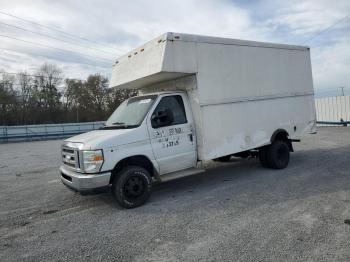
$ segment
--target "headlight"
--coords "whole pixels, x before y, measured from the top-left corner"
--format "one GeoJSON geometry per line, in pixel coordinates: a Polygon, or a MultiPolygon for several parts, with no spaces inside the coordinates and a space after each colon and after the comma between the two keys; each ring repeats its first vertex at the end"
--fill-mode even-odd
{"type": "Polygon", "coordinates": [[[91,151],[83,151],[83,168],[86,173],[95,173],[99,172],[101,168],[104,161],[104,159],[102,150],[95,150],[91,151]]]}

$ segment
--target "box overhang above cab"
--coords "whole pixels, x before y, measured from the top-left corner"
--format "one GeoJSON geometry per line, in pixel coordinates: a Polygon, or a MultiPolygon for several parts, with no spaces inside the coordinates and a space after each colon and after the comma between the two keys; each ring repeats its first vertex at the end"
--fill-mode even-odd
{"type": "Polygon", "coordinates": [[[157,38],[152,40],[144,45],[119,58],[113,66],[110,87],[125,89],[141,89],[156,83],[162,82],[182,77],[187,75],[196,74],[197,70],[197,66],[196,47],[194,42],[185,42],[180,40],[178,36],[173,33],[166,33],[157,38]]]}

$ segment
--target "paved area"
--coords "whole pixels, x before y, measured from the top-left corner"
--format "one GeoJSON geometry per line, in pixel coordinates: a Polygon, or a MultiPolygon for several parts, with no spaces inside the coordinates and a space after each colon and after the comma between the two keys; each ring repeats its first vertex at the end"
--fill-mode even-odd
{"type": "Polygon", "coordinates": [[[212,167],[205,173],[157,185],[149,202],[138,209],[126,210],[117,206],[107,190],[83,196],[68,189],[61,184],[57,175],[60,162],[59,141],[48,141],[7,144],[0,144],[0,261],[210,261],[350,261],[350,225],[344,222],[350,218],[350,127],[320,128],[318,135],[311,135],[300,143],[295,144],[296,152],[292,154],[290,165],[286,170],[271,170],[262,168],[256,159],[246,160],[234,159],[228,164],[212,167]]]}

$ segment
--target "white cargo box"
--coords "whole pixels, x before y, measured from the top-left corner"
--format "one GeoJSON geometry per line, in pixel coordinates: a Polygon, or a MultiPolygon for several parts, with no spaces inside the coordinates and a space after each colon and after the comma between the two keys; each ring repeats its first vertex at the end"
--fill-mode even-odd
{"type": "Polygon", "coordinates": [[[266,43],[174,33],[166,33],[127,54],[119,59],[113,67],[110,87],[137,89],[144,93],[166,90],[185,90],[188,94],[195,120],[199,160],[206,160],[250,149],[256,148],[269,143],[273,132],[278,129],[283,129],[287,131],[291,139],[299,139],[305,134],[311,131],[315,124],[315,111],[309,47],[266,43]]]}

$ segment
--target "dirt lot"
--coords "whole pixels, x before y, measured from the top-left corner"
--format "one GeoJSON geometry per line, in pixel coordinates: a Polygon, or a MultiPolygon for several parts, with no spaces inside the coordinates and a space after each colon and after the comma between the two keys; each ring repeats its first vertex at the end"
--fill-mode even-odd
{"type": "Polygon", "coordinates": [[[60,163],[60,141],[48,141],[6,144],[0,144],[0,261],[152,261],[350,261],[350,225],[344,222],[350,218],[350,128],[320,128],[319,134],[310,136],[300,143],[295,144],[296,152],[292,154],[290,165],[287,169],[278,171],[261,168],[257,160],[234,159],[228,164],[211,168],[205,173],[157,185],[149,202],[140,208],[129,210],[119,208],[107,190],[95,194],[81,195],[66,188],[58,179],[58,167],[60,163]]]}

